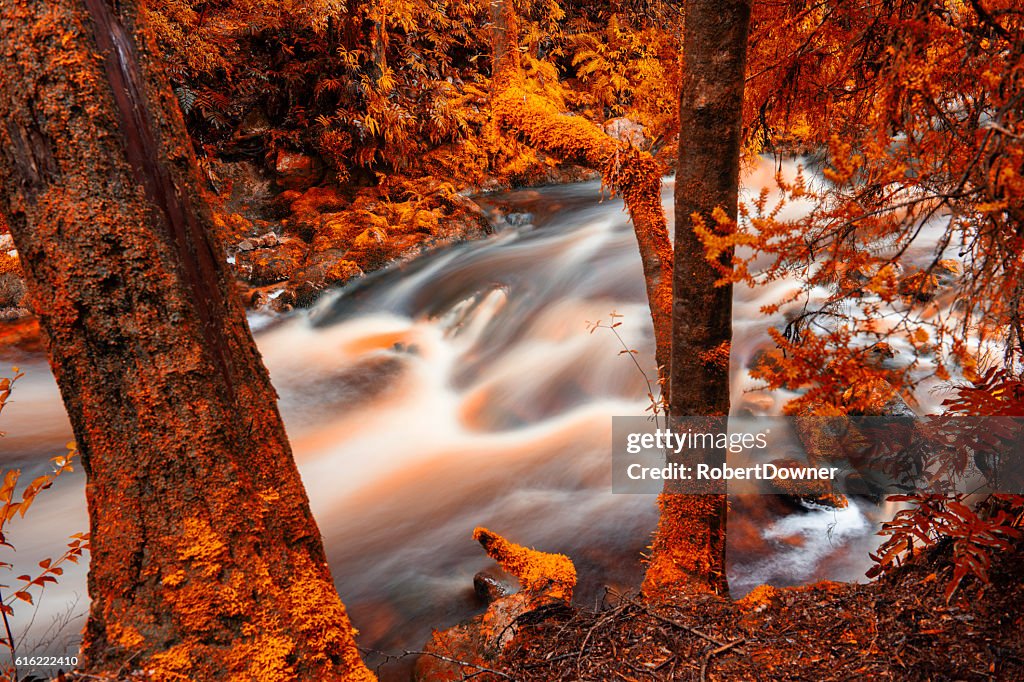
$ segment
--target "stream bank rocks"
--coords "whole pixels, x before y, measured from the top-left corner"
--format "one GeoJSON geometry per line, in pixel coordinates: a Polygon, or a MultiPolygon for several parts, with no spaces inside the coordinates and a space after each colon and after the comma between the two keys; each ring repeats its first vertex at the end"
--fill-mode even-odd
{"type": "Polygon", "coordinates": [[[27,287],[24,281],[12,240],[9,235],[0,235],[0,322],[17,320],[30,314],[27,303],[27,287]]]}
{"type": "MultiPolygon", "coordinates": [[[[245,298],[250,307],[280,312],[296,307],[310,307],[326,289],[338,286],[395,261],[411,258],[431,248],[488,235],[493,229],[483,209],[449,184],[432,178],[417,180],[385,178],[378,185],[357,190],[329,184],[313,184],[325,176],[315,160],[298,154],[278,154],[270,189],[253,178],[241,178],[240,187],[258,190],[252,205],[229,191],[216,220],[229,246],[227,256],[239,280],[248,288],[245,298]]],[[[233,169],[221,175],[251,175],[259,171],[252,165],[245,170],[233,169]]]]}

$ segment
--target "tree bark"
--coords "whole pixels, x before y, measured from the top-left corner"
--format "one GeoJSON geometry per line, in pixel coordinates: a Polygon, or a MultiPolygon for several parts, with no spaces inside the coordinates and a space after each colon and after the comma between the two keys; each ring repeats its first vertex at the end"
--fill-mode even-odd
{"type": "Polygon", "coordinates": [[[103,0],[2,0],[0,10],[0,211],[7,216],[46,339],[51,364],[72,423],[86,473],[92,553],[88,587],[92,602],[82,650],[86,669],[116,676],[147,669],[154,679],[374,679],[360,661],[346,612],[334,588],[320,538],[276,407],[276,395],[256,349],[212,231],[212,223],[180,112],[134,3],[103,0]]]}
{"type": "MultiPolygon", "coordinates": [[[[731,338],[732,286],[715,286],[721,274],[704,256],[705,250],[693,227],[697,215],[711,228],[716,224],[711,213],[718,207],[736,221],[746,53],[751,8],[749,0],[690,0],[685,7],[684,50],[684,81],[680,103],[680,139],[675,197],[675,240],[673,282],[672,345],[669,412],[672,417],[729,415],[729,353],[731,338]]],[[[661,514],[644,587],[646,593],[684,585],[726,594],[725,547],[728,502],[725,495],[686,496],[673,494],[669,486],[659,498],[661,514]]],[[[722,255],[718,266],[731,267],[732,251],[722,255]]]]}

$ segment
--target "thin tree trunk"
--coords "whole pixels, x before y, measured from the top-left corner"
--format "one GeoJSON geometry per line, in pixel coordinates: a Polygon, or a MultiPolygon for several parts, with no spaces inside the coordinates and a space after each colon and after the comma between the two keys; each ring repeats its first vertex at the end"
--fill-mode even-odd
{"type": "Polygon", "coordinates": [[[92,545],[89,591],[92,603],[83,646],[85,665],[92,672],[116,675],[143,668],[159,679],[374,679],[359,659],[348,618],[334,588],[321,544],[276,406],[276,396],[253,342],[217,244],[181,115],[134,3],[103,0],[2,0],[0,6],[0,212],[6,213],[48,344],[51,364],[70,417],[86,471],[92,545]]]}
{"type": "MultiPolygon", "coordinates": [[[[690,0],[685,6],[684,73],[680,112],[680,140],[675,198],[675,255],[673,275],[673,306],[670,413],[673,417],[729,415],[729,351],[731,339],[732,286],[714,286],[721,274],[704,257],[704,247],[693,229],[693,216],[699,215],[708,226],[716,225],[711,212],[720,207],[732,220],[736,220],[746,52],[750,15],[750,0],[690,0]]],[[[727,504],[726,495],[676,496],[668,486],[659,499],[661,514],[644,588],[647,593],[684,586],[726,594],[725,552],[727,504]]],[[[732,252],[723,254],[720,265],[730,266],[732,252]]]]}

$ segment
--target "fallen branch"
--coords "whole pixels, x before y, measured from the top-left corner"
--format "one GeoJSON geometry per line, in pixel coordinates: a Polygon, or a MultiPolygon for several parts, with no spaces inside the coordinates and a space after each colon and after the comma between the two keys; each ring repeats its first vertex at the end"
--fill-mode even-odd
{"type": "Polygon", "coordinates": [[[745,639],[741,638],[730,642],[726,643],[706,653],[703,658],[700,673],[700,682],[706,682],[706,672],[711,658],[732,648],[746,641],[745,639]]]}

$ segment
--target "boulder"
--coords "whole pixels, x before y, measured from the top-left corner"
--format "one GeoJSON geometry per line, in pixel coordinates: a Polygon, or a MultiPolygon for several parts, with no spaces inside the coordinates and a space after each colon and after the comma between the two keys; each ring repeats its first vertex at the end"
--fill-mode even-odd
{"type": "Polygon", "coordinates": [[[251,285],[262,286],[289,280],[300,267],[308,249],[302,241],[286,240],[273,248],[264,248],[238,252],[235,257],[235,267],[239,276],[251,285]]]}
{"type": "Polygon", "coordinates": [[[310,307],[323,291],[332,286],[339,286],[354,278],[363,275],[363,270],[354,262],[346,258],[347,253],[339,249],[331,249],[320,253],[316,253],[311,256],[304,267],[292,277],[290,287],[294,294],[295,300],[294,304],[299,307],[310,307]]]}
{"type": "MultiPolygon", "coordinates": [[[[27,294],[27,288],[23,279],[18,258],[0,248],[0,308],[17,307],[21,305],[27,294]]],[[[10,235],[5,234],[0,236],[10,242],[13,249],[13,240],[10,239],[10,235]]]]}
{"type": "Polygon", "coordinates": [[[265,291],[259,290],[252,291],[248,302],[248,306],[250,309],[257,310],[267,306],[270,300],[269,296],[265,291]]]}
{"type": "Polygon", "coordinates": [[[514,589],[502,581],[497,577],[485,571],[481,571],[474,575],[473,581],[474,591],[477,597],[485,604],[490,604],[513,593],[514,589]]]}
{"type": "Polygon", "coordinates": [[[21,307],[9,307],[7,308],[0,308],[0,322],[11,322],[32,316],[32,311],[27,308],[21,307]]]}
{"type": "Polygon", "coordinates": [[[299,190],[310,187],[320,181],[323,177],[323,168],[319,161],[305,154],[286,150],[279,150],[275,162],[275,169],[277,176],[277,182],[282,188],[299,190]]]}
{"type": "Polygon", "coordinates": [[[18,274],[11,272],[0,274],[0,308],[11,308],[20,306],[27,293],[27,288],[22,278],[18,274]]]}

